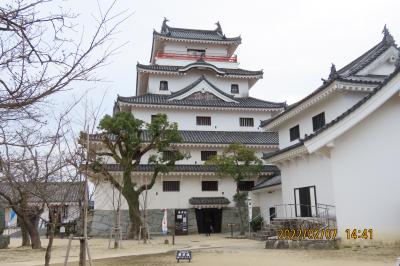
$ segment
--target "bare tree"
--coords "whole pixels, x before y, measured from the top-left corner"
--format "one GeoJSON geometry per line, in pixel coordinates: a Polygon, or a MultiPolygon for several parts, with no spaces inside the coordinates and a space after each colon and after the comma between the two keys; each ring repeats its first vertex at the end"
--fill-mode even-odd
{"type": "MultiPolygon", "coordinates": [[[[45,194],[44,188],[46,188],[45,184],[49,182],[61,181],[66,175],[66,169],[71,168],[71,161],[76,159],[76,152],[67,150],[64,139],[66,138],[65,125],[65,116],[61,116],[58,121],[55,132],[51,133],[45,135],[42,127],[36,128],[28,128],[21,125],[21,129],[15,133],[12,140],[8,140],[4,130],[0,127],[1,136],[5,141],[2,147],[2,152],[0,156],[1,165],[0,178],[1,183],[0,196],[7,201],[9,205],[17,214],[24,228],[28,233],[31,241],[31,245],[33,249],[41,248],[41,243],[38,228],[39,219],[45,207],[49,207],[49,204],[52,194],[45,194]]],[[[73,181],[70,177],[68,181],[73,181]]]]}
{"type": "Polygon", "coordinates": [[[114,2],[103,12],[99,4],[99,17],[94,19],[97,25],[93,33],[86,32],[76,24],[77,15],[58,7],[55,0],[13,0],[0,3],[0,116],[0,122],[22,118],[32,118],[41,114],[34,108],[52,94],[68,89],[72,82],[81,81],[96,81],[100,79],[95,76],[95,71],[106,64],[106,60],[120,48],[112,45],[111,40],[120,24],[129,16],[125,11],[115,14],[113,12],[114,2]],[[52,10],[46,13],[42,10],[52,10]]]}

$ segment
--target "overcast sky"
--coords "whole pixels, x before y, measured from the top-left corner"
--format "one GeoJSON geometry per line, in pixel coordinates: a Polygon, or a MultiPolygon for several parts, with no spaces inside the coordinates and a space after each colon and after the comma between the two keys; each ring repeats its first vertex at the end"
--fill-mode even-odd
{"type": "MultiPolygon", "coordinates": [[[[339,69],[382,40],[382,27],[386,24],[394,37],[400,44],[400,0],[377,1],[338,1],[288,1],[258,1],[210,0],[192,1],[166,0],[160,1],[117,1],[116,10],[129,9],[133,14],[120,29],[120,33],[115,41],[121,43],[128,42],[111,61],[113,62],[99,73],[110,82],[89,85],[94,88],[88,96],[97,103],[106,88],[108,92],[103,108],[106,112],[111,114],[113,104],[118,94],[124,96],[133,96],[135,92],[136,72],[136,62],[148,64],[150,55],[153,29],[159,31],[164,17],[169,18],[169,25],[173,27],[208,29],[215,29],[215,22],[220,21],[223,30],[227,37],[241,35],[242,43],[236,52],[241,68],[253,70],[264,69],[264,78],[256,83],[250,92],[250,96],[273,101],[286,101],[290,104],[305,96],[321,84],[321,79],[328,76],[331,62],[339,69]]],[[[90,16],[96,11],[96,0],[71,0],[64,5],[81,14],[81,20],[88,29],[93,21],[90,16]]],[[[108,6],[112,1],[99,0],[102,6],[108,6]]],[[[76,93],[80,88],[74,88],[76,93]]]]}

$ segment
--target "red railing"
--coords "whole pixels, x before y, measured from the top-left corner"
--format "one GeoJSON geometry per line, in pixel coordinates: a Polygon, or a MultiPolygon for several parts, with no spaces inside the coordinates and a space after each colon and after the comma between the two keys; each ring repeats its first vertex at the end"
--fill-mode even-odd
{"type": "Polygon", "coordinates": [[[197,60],[202,59],[205,61],[229,62],[237,62],[237,57],[236,55],[230,56],[232,57],[222,56],[217,56],[203,55],[183,54],[169,53],[165,53],[157,52],[156,57],[157,58],[173,59],[188,60],[197,60]]]}

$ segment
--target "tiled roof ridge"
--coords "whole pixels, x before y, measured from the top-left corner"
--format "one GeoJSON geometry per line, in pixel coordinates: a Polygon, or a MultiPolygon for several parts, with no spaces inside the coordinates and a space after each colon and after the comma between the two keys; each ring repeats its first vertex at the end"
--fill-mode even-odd
{"type": "Polygon", "coordinates": [[[235,98],[235,102],[213,101],[212,100],[212,104],[202,100],[198,101],[190,100],[191,101],[183,100],[170,100],[170,95],[159,94],[151,93],[147,93],[142,95],[136,96],[129,96],[127,97],[118,95],[117,100],[121,102],[137,104],[163,105],[185,106],[200,107],[207,107],[230,108],[254,108],[258,109],[263,108],[273,108],[273,109],[277,108],[281,109],[286,107],[286,102],[277,102],[267,101],[260,99],[252,97],[239,97],[235,98]]]}
{"type": "MultiPolygon", "coordinates": [[[[223,144],[240,143],[244,145],[278,145],[278,132],[251,131],[218,131],[186,130],[178,130],[178,131],[182,137],[182,141],[179,143],[186,144],[184,143],[199,144],[223,144]]],[[[90,140],[95,141],[100,141],[105,134],[106,133],[99,133],[95,134],[90,134],[89,136],[90,140]]],[[[142,137],[146,140],[148,132],[147,130],[143,130],[143,134],[142,137]]],[[[113,139],[112,135],[110,139],[113,139]]]]}
{"type": "Polygon", "coordinates": [[[165,37],[181,39],[193,39],[211,41],[224,41],[240,43],[242,38],[239,36],[230,38],[226,37],[222,30],[221,26],[219,22],[216,23],[217,28],[213,30],[197,29],[184,28],[174,27],[167,25],[168,19],[164,18],[161,28],[160,33],[155,30],[153,31],[153,35],[165,36],[165,37]],[[174,36],[173,33],[176,32],[185,33],[178,36],[174,36]],[[192,36],[189,35],[192,34],[192,36]],[[185,35],[186,32],[186,37],[185,35]]]}
{"type": "Polygon", "coordinates": [[[355,74],[362,69],[371,62],[373,61],[386,51],[386,50],[392,46],[397,47],[394,40],[393,36],[389,32],[385,24],[382,32],[384,36],[380,42],[352,61],[341,69],[337,71],[339,75],[343,75],[348,76],[355,74]],[[351,70],[348,74],[345,72],[351,70]],[[358,62],[360,64],[357,66],[358,62]]]}
{"type": "MultiPolygon", "coordinates": [[[[194,164],[175,164],[173,169],[169,172],[215,172],[217,171],[217,167],[216,165],[194,164]]],[[[140,164],[132,171],[137,172],[137,171],[142,172],[149,172],[153,170],[154,166],[155,165],[149,164],[140,164]]],[[[261,173],[262,172],[266,173],[271,172],[275,174],[280,174],[280,172],[279,168],[274,165],[264,165],[263,164],[261,173]]],[[[117,164],[104,164],[103,166],[109,171],[121,171],[122,169],[121,165],[117,164]]]]}

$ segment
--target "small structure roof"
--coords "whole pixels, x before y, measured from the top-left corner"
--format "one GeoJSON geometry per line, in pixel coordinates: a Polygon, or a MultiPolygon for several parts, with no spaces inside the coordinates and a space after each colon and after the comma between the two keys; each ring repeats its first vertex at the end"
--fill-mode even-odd
{"type": "Polygon", "coordinates": [[[223,197],[193,197],[189,199],[189,203],[192,205],[196,206],[197,205],[203,205],[201,206],[208,205],[229,205],[230,203],[230,202],[227,198],[223,197]]]}
{"type": "MultiPolygon", "coordinates": [[[[37,204],[44,203],[44,199],[51,204],[57,204],[61,203],[66,204],[77,204],[84,200],[84,196],[85,182],[43,182],[39,183],[27,182],[15,182],[11,185],[10,183],[6,182],[0,182],[0,191],[4,194],[11,198],[18,196],[17,190],[21,190],[27,194],[28,200],[27,198],[28,203],[33,204],[37,204]]],[[[0,198],[2,198],[1,194],[0,198]]]]}
{"type": "Polygon", "coordinates": [[[281,183],[281,177],[280,175],[276,175],[276,176],[269,177],[263,180],[255,185],[252,190],[254,191],[257,190],[274,186],[282,184],[281,183]]]}

